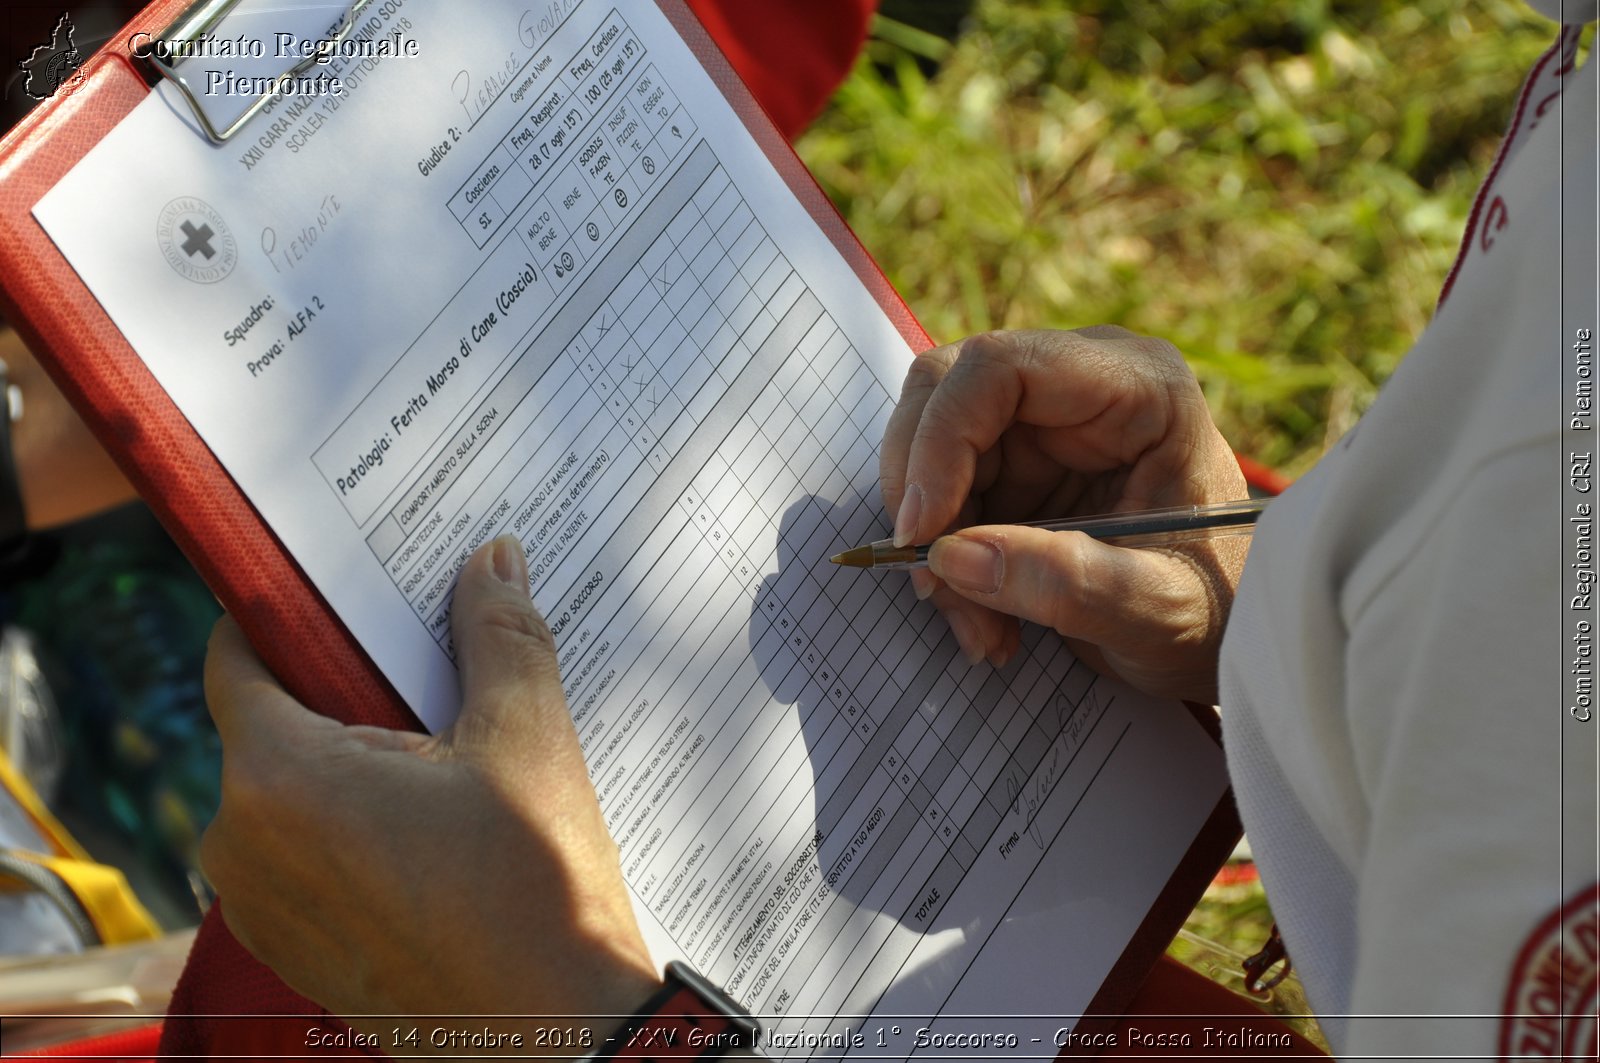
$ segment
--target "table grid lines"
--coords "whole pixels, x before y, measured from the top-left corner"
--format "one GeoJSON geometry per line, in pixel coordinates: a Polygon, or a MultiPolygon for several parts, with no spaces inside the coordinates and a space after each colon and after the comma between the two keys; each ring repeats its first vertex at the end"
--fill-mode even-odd
{"type": "MultiPolygon", "coordinates": [[[[825,565],[830,554],[889,533],[876,493],[876,448],[894,401],[712,155],[697,186],[654,208],[651,229],[636,228],[637,260],[609,282],[556,361],[578,384],[585,412],[571,440],[515,442],[573,465],[615,451],[599,482],[589,525],[614,538],[648,481],[678,469],[679,486],[635,530],[617,586],[633,588],[618,599],[601,589],[593,620],[607,635],[601,646],[586,627],[572,652],[569,695],[604,816],[615,836],[629,887],[687,954],[749,1006],[776,1012],[835,1008],[896,973],[1019,803],[1017,792],[1060,741],[1066,709],[1042,715],[1028,706],[1090,689],[1059,665],[1061,643],[1030,637],[1007,670],[969,669],[955,657],[953,635],[898,574],[864,574],[825,565]],[[826,954],[838,976],[826,985],[809,977],[826,954]],[[691,439],[698,457],[681,467],[691,439]]],[[[526,542],[545,588],[576,583],[545,542],[563,525],[547,519],[526,542]]],[[[525,244],[559,256],[561,246],[518,223],[525,244]]],[[[572,240],[575,227],[552,209],[550,224],[572,240]]],[[[527,507],[550,477],[519,493],[527,507]]],[[[646,60],[640,77],[665,92],[646,60]]]]}

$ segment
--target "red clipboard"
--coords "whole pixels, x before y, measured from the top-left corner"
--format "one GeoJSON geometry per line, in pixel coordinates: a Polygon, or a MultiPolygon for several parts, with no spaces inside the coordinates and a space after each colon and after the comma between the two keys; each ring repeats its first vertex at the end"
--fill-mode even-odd
{"type": "MultiPolygon", "coordinates": [[[[157,0],[92,58],[54,98],[38,107],[0,143],[0,307],[274,671],[297,698],[344,722],[420,730],[417,720],[337,618],[32,216],[32,207],[148,94],[155,79],[132,58],[128,41],[138,31],[158,36],[188,8],[188,0],[157,0]]],[[[205,920],[173,1001],[163,1040],[164,1054],[306,1054],[303,1024],[267,1023],[218,1016],[327,1015],[321,1008],[294,993],[239,946],[214,909],[205,920]]],[[[789,188],[829,237],[914,350],[932,345],[924,331],[683,0],[655,0],[731,103],[789,188]]],[[[1241,832],[1230,794],[1226,793],[1094,999],[1091,1013],[1112,1014],[1129,1000],[1236,842],[1241,832]]],[[[1215,716],[1208,708],[1192,707],[1208,733],[1217,736],[1215,716]]]]}

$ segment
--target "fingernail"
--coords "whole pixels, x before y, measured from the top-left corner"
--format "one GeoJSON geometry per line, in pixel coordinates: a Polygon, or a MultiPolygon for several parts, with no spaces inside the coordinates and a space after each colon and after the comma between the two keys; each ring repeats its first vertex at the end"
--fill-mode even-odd
{"type": "Polygon", "coordinates": [[[896,519],[893,540],[895,547],[900,548],[912,544],[915,540],[923,499],[923,492],[919,485],[911,484],[906,487],[896,519]]]}
{"type": "Polygon", "coordinates": [[[493,541],[491,549],[491,568],[495,576],[502,582],[523,593],[527,593],[529,588],[526,564],[520,541],[513,537],[503,536],[493,541]]]}
{"type": "Polygon", "coordinates": [[[990,543],[957,537],[945,537],[936,541],[930,552],[930,565],[938,576],[956,588],[972,592],[993,594],[1000,589],[1003,575],[1003,557],[999,550],[990,543]]]}
{"type": "Polygon", "coordinates": [[[984,660],[985,655],[975,623],[963,613],[953,612],[948,615],[948,622],[968,665],[973,666],[984,660]]]}
{"type": "Polygon", "coordinates": [[[988,656],[989,661],[997,670],[1005,668],[1015,656],[1016,648],[1009,646],[1004,646],[988,656]]]}
{"type": "Polygon", "coordinates": [[[927,600],[938,588],[938,579],[934,574],[925,569],[916,569],[911,572],[910,576],[913,589],[918,600],[927,600]]]}

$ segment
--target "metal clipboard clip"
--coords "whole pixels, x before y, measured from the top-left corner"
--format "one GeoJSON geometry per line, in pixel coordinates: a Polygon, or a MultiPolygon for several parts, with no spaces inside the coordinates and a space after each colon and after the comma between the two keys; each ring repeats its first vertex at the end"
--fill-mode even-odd
{"type": "MultiPolygon", "coordinates": [[[[292,67],[274,76],[272,88],[257,96],[245,110],[219,129],[205,109],[194,89],[178,70],[183,57],[172,55],[174,45],[179,50],[211,35],[242,0],[199,0],[193,4],[161,34],[159,39],[169,47],[139,57],[164,79],[172,83],[187,103],[207,138],[214,144],[221,145],[230,139],[257,114],[281,95],[286,87],[324,58],[321,53],[314,53],[299,59],[292,67]],[[159,54],[161,50],[169,52],[165,57],[159,54]]],[[[350,0],[336,31],[321,43],[326,48],[334,48],[346,40],[356,27],[359,15],[373,0],[350,0]]]]}

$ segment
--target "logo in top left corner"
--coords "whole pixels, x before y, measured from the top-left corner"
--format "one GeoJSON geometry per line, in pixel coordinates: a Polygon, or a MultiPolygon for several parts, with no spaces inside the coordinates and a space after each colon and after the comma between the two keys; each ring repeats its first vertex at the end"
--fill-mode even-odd
{"type": "Polygon", "coordinates": [[[238,260],[238,243],[219,212],[201,199],[191,196],[181,196],[164,206],[158,215],[157,238],[162,255],[171,268],[185,278],[198,284],[213,284],[225,279],[233,270],[238,260]]]}
{"type": "Polygon", "coordinates": [[[57,22],[50,41],[35,47],[30,57],[19,62],[19,66],[25,76],[24,91],[32,99],[42,101],[51,98],[79,71],[82,56],[73,38],[74,27],[69,14],[63,13],[57,22]]]}

